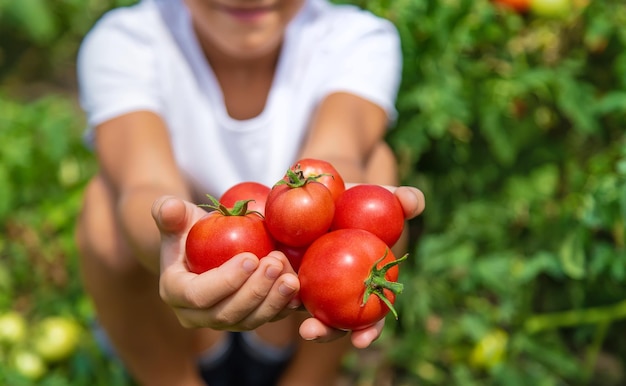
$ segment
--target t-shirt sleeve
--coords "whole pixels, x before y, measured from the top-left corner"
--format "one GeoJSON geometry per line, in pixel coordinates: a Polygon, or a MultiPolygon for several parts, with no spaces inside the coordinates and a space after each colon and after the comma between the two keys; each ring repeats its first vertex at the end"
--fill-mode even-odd
{"type": "Polygon", "coordinates": [[[400,40],[397,30],[393,24],[387,20],[377,19],[372,16],[365,20],[366,26],[358,33],[350,33],[347,37],[333,43],[333,56],[336,61],[329,75],[328,80],[321,88],[322,96],[341,91],[352,93],[370,101],[382,107],[387,113],[390,121],[394,121],[397,115],[395,104],[400,83],[402,70],[402,55],[400,40]]]}
{"type": "Polygon", "coordinates": [[[80,48],[77,61],[77,71],[80,103],[86,114],[88,125],[90,129],[108,120],[125,113],[140,110],[158,111],[160,104],[155,66],[156,60],[150,36],[146,32],[128,25],[120,18],[108,18],[104,17],[84,39],[80,48]]]}

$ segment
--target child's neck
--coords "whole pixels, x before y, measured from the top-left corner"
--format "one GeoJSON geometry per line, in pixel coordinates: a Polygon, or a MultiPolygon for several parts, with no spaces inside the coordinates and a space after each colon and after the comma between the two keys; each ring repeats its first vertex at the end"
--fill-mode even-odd
{"type": "Polygon", "coordinates": [[[252,58],[235,58],[219,51],[213,46],[204,42],[203,47],[206,56],[221,87],[227,111],[231,117],[240,120],[253,118],[261,114],[264,108],[272,85],[280,53],[280,46],[263,56],[252,58]]]}

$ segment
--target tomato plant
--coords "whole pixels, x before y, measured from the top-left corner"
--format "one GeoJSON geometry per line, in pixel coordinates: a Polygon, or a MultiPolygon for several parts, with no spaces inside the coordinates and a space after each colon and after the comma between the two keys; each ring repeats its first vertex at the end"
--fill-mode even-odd
{"type": "Polygon", "coordinates": [[[338,229],[355,228],[367,230],[380,238],[389,246],[393,246],[401,236],[405,222],[403,209],[400,202],[392,192],[382,186],[369,184],[354,185],[345,191],[335,203],[336,207],[331,229],[338,229]]]}
{"type": "MultiPolygon", "coordinates": [[[[327,161],[310,158],[305,158],[296,162],[290,169],[295,172],[301,171],[305,178],[310,177],[318,177],[317,181],[325,185],[330,191],[335,201],[345,189],[345,183],[342,177],[333,165],[327,161]]],[[[285,178],[289,178],[286,175],[285,178]]]]}
{"type": "Polygon", "coordinates": [[[264,214],[266,200],[271,188],[258,182],[250,181],[246,181],[234,185],[225,192],[222,195],[219,200],[221,204],[228,208],[232,208],[236,203],[237,201],[246,200],[250,200],[248,203],[248,209],[252,211],[256,211],[262,214],[264,214]]]}
{"type": "Polygon", "coordinates": [[[286,245],[299,247],[308,245],[329,230],[332,222],[335,209],[334,201],[330,191],[326,186],[319,182],[313,176],[305,177],[302,172],[295,172],[289,168],[286,178],[276,183],[272,188],[267,199],[265,211],[265,220],[268,230],[276,240],[286,245]]]}
{"type": "Polygon", "coordinates": [[[186,240],[186,259],[190,271],[198,274],[219,266],[237,254],[244,252],[251,252],[261,259],[274,249],[274,241],[268,232],[264,224],[263,217],[257,212],[247,210],[248,201],[238,201],[232,209],[226,208],[216,199],[210,196],[208,197],[213,201],[213,205],[207,205],[213,210],[194,224],[190,230],[186,240]]]}
{"type": "Polygon", "coordinates": [[[397,260],[387,245],[377,237],[368,231],[357,229],[343,229],[330,232],[319,238],[309,246],[302,260],[299,272],[301,285],[300,296],[304,306],[312,315],[324,323],[335,328],[345,330],[358,330],[372,325],[386,316],[390,310],[398,317],[393,305],[396,295],[402,291],[402,284],[397,282],[399,272],[397,264],[406,259],[406,255],[397,260]]]}

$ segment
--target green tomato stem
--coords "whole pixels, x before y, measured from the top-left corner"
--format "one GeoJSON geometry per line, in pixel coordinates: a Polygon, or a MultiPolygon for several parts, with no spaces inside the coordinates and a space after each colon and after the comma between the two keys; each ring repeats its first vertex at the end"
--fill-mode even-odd
{"type": "Polygon", "coordinates": [[[595,324],[614,321],[622,319],[626,319],[626,300],[610,305],[583,309],[564,311],[531,316],[525,321],[524,326],[529,333],[536,333],[541,331],[587,324],[595,324]]]}
{"type": "Polygon", "coordinates": [[[374,263],[370,271],[370,274],[364,282],[366,288],[361,306],[364,306],[372,294],[378,296],[380,300],[386,304],[393,314],[396,320],[398,319],[398,314],[390,300],[385,296],[384,291],[386,289],[397,295],[403,292],[403,284],[401,283],[388,281],[385,277],[388,270],[404,261],[408,258],[408,254],[406,254],[399,259],[396,259],[386,264],[379,269],[377,265],[387,257],[389,251],[387,248],[384,255],[374,263]]]}
{"type": "Polygon", "coordinates": [[[287,180],[284,179],[277,182],[276,185],[286,185],[290,188],[296,188],[301,187],[305,185],[310,182],[318,182],[318,179],[325,176],[330,176],[334,179],[334,176],[326,173],[322,174],[307,176],[306,178],[300,168],[299,164],[292,170],[291,168],[286,171],[287,180]]]}
{"type": "Polygon", "coordinates": [[[590,382],[597,362],[598,356],[606,339],[607,333],[612,323],[611,321],[603,321],[598,324],[595,329],[595,332],[592,337],[592,341],[587,349],[585,354],[584,367],[584,380],[587,384],[590,382]]]}
{"type": "Polygon", "coordinates": [[[217,211],[224,216],[245,216],[249,214],[254,213],[262,217],[264,216],[260,212],[256,211],[252,211],[248,210],[248,203],[255,200],[242,200],[236,201],[232,208],[228,208],[224,206],[221,202],[210,194],[205,195],[211,200],[212,204],[199,204],[198,206],[202,207],[206,207],[217,211]]]}

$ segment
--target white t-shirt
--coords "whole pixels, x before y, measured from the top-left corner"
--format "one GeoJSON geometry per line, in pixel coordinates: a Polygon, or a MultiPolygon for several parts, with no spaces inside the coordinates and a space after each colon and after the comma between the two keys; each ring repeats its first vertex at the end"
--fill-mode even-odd
{"type": "Polygon", "coordinates": [[[189,11],[182,0],[144,0],[136,5],[109,11],[93,28],[82,43],[78,59],[80,102],[87,115],[89,139],[93,128],[107,120],[131,111],[146,110],[158,113],[167,124],[176,160],[179,166],[201,194],[208,193],[218,196],[235,183],[246,180],[262,182],[270,186],[280,179],[297,156],[307,131],[312,111],[325,96],[338,91],[349,92],[374,102],[387,111],[390,120],[396,119],[394,106],[401,75],[401,50],[398,34],[392,23],[352,6],[331,5],[327,0],[307,0],[288,27],[277,69],[265,107],[261,114],[251,119],[237,120],[228,115],[221,90],[193,32],[189,11]]]}

